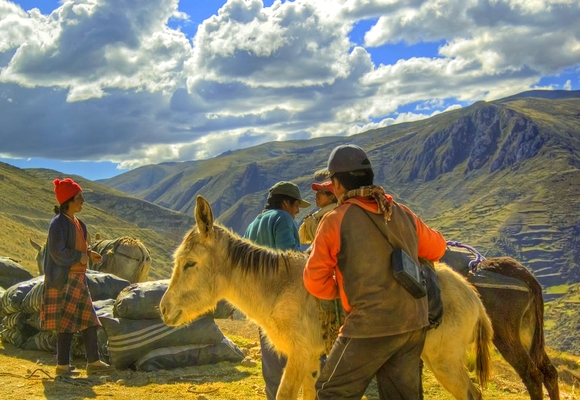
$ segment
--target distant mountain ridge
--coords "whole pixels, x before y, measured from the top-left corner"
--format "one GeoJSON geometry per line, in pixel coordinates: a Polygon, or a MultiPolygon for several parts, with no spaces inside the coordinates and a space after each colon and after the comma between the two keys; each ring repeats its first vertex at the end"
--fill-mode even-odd
{"type": "Polygon", "coordinates": [[[323,167],[332,148],[342,143],[354,143],[366,149],[373,164],[376,183],[381,185],[398,200],[408,205],[431,225],[441,230],[447,238],[462,241],[477,247],[486,255],[512,255],[533,269],[542,283],[547,286],[580,279],[580,244],[576,238],[580,227],[580,91],[532,91],[491,102],[478,102],[468,107],[443,113],[425,120],[391,126],[348,137],[329,137],[298,141],[272,142],[246,149],[232,151],[208,160],[175,164],[159,173],[160,165],[146,166],[101,182],[150,202],[192,216],[196,195],[201,194],[209,200],[220,222],[240,233],[263,207],[267,189],[279,180],[292,180],[299,185],[303,194],[313,203],[314,194],[310,188],[314,171],[323,167]]]}

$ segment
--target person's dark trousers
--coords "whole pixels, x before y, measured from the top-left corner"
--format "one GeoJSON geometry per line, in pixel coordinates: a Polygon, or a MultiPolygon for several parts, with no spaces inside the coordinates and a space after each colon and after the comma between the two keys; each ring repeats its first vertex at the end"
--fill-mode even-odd
{"type": "Polygon", "coordinates": [[[267,340],[260,329],[260,340],[262,359],[262,372],[266,387],[266,396],[268,400],[275,400],[276,396],[286,364],[286,358],[277,354],[267,343],[267,340]]]}
{"type": "Polygon", "coordinates": [[[70,355],[71,347],[73,339],[73,333],[65,332],[59,332],[57,335],[57,365],[70,365],[70,355]]]}
{"type": "Polygon", "coordinates": [[[317,399],[321,400],[332,399],[361,399],[372,379],[376,375],[380,400],[419,400],[423,399],[421,376],[422,363],[420,358],[424,345],[427,328],[420,330],[398,335],[375,338],[361,338],[357,339],[340,337],[335,342],[327,361],[316,384],[317,394],[317,399]]]}
{"type": "Polygon", "coordinates": [[[97,332],[98,326],[92,326],[82,331],[82,335],[86,353],[87,362],[92,363],[100,360],[98,348],[97,332]]]}

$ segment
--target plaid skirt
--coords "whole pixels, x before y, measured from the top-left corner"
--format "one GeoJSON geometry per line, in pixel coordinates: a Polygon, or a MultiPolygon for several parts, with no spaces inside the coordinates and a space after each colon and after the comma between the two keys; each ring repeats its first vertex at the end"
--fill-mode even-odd
{"type": "Polygon", "coordinates": [[[62,332],[75,332],[84,330],[92,326],[99,326],[101,325],[93,307],[91,296],[83,272],[83,274],[68,274],[68,280],[62,290],[45,287],[41,312],[41,326],[43,330],[62,332]]]}

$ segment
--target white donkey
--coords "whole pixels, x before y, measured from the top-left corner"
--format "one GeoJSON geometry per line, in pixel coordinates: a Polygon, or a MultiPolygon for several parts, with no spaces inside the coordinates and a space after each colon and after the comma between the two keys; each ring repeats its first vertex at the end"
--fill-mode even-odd
{"type": "MultiPolygon", "coordinates": [[[[213,213],[209,204],[203,197],[198,196],[195,211],[197,225],[186,236],[174,255],[174,268],[169,287],[161,301],[160,308],[165,324],[173,326],[184,324],[214,308],[218,300],[225,298],[260,326],[266,333],[274,349],[287,357],[287,363],[277,395],[277,399],[297,399],[301,387],[304,399],[315,399],[315,382],[319,374],[319,358],[324,350],[318,302],[304,287],[302,276],[307,256],[297,252],[280,252],[259,246],[214,223],[213,213]]],[[[444,312],[442,323],[438,328],[428,332],[422,358],[439,382],[458,399],[472,400],[481,398],[481,392],[470,380],[466,366],[467,351],[475,339],[476,351],[476,374],[483,387],[490,376],[490,350],[493,333],[491,323],[477,294],[467,281],[444,264],[436,263],[436,269],[441,287],[444,312]]]]}

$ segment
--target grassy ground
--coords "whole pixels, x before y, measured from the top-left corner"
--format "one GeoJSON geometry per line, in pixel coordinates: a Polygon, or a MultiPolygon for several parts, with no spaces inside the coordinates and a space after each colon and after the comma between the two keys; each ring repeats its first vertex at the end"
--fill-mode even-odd
{"type": "MultiPolygon", "coordinates": [[[[73,380],[53,380],[41,371],[45,371],[52,376],[54,371],[54,356],[44,352],[19,350],[10,345],[0,346],[0,381],[2,385],[0,398],[8,400],[33,399],[74,400],[79,399],[113,399],[118,400],[153,399],[195,399],[199,400],[222,399],[264,399],[264,385],[261,375],[257,332],[257,328],[252,322],[242,321],[218,320],[221,330],[258,362],[255,366],[246,366],[226,362],[213,365],[183,368],[153,373],[126,371],[119,371],[106,378],[94,377],[88,378],[85,373],[84,364],[81,360],[77,360],[76,365],[82,372],[80,377],[73,380]],[[33,376],[27,379],[26,374],[37,369],[33,376]]],[[[490,384],[484,394],[487,399],[523,400],[529,398],[522,383],[513,370],[496,354],[494,358],[494,373],[490,384]]],[[[560,358],[555,356],[555,360],[561,373],[561,393],[563,399],[580,399],[580,395],[573,384],[577,360],[560,358]]],[[[425,399],[452,400],[451,396],[439,385],[429,371],[425,371],[424,376],[425,399]]],[[[371,385],[365,397],[369,400],[378,398],[376,387],[371,385]]]]}

